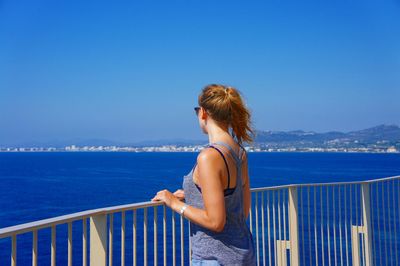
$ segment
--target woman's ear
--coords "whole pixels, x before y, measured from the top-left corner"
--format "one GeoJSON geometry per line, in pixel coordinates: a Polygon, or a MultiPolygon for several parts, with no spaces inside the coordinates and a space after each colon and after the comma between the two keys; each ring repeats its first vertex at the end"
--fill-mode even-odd
{"type": "Polygon", "coordinates": [[[201,117],[203,120],[207,120],[205,119],[209,116],[208,115],[206,111],[202,106],[201,109],[201,117]]]}

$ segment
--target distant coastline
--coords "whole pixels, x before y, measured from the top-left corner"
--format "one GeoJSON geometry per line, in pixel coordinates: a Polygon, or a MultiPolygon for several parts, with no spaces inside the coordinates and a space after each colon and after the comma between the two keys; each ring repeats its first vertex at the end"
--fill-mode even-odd
{"type": "MultiPolygon", "coordinates": [[[[63,148],[47,147],[12,148],[0,148],[0,152],[76,152],[197,152],[201,151],[204,147],[203,145],[187,146],[164,145],[162,146],[136,147],[101,146],[82,146],[82,147],[71,145],[63,148]]],[[[323,148],[319,147],[297,148],[264,148],[266,149],[250,146],[244,146],[247,152],[310,152],[351,153],[400,153],[395,147],[381,148],[323,148]]]]}
{"type": "MultiPolygon", "coordinates": [[[[256,131],[253,143],[243,145],[248,152],[340,152],[363,153],[400,153],[400,127],[396,125],[384,125],[384,124],[366,129],[344,133],[335,131],[323,133],[299,130],[291,131],[256,131]]],[[[197,152],[202,150],[207,143],[206,141],[175,139],[173,140],[155,140],[131,144],[121,143],[105,140],[69,141],[55,145],[51,143],[43,144],[31,144],[10,146],[4,145],[0,145],[0,152],[197,152]]]]}

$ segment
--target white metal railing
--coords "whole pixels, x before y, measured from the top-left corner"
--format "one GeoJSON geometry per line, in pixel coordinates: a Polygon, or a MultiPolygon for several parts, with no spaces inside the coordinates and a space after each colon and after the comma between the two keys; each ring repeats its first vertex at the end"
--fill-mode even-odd
{"type": "MultiPolygon", "coordinates": [[[[256,188],[252,189],[252,203],[248,223],[252,232],[256,249],[258,265],[298,265],[399,265],[400,239],[400,175],[387,178],[356,182],[303,184],[256,188]]],[[[0,250],[9,254],[6,258],[0,257],[0,265],[8,263],[26,265],[28,259],[34,265],[51,262],[51,265],[131,265],[186,265],[190,264],[189,221],[176,214],[157,201],[138,203],[91,210],[9,227],[0,229],[0,250]]]]}
{"type": "Polygon", "coordinates": [[[286,265],[290,258],[290,265],[399,265],[400,239],[400,176],[357,182],[302,184],[252,189],[253,199],[253,207],[251,211],[250,226],[254,236],[257,250],[257,265],[286,265]]]}

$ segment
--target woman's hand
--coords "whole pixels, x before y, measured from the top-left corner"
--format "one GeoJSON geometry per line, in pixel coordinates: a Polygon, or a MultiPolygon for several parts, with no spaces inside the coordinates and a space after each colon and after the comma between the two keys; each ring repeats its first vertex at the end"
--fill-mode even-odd
{"type": "Polygon", "coordinates": [[[179,200],[176,196],[169,191],[165,189],[165,190],[158,191],[156,195],[152,198],[152,201],[160,201],[164,202],[167,206],[172,208],[173,203],[174,203],[179,200]]]}
{"type": "Polygon", "coordinates": [[[180,200],[183,201],[185,198],[184,190],[180,189],[177,190],[172,194],[180,200]]]}

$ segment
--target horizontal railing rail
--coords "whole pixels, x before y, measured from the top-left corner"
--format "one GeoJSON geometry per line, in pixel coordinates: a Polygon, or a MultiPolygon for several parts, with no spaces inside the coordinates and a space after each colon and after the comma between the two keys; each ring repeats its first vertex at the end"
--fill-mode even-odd
{"type": "Polygon", "coordinates": [[[20,234],[49,227],[49,226],[62,224],[79,220],[86,218],[90,218],[90,216],[105,214],[107,214],[124,211],[143,208],[147,207],[160,206],[164,204],[160,202],[147,201],[149,202],[144,202],[129,204],[113,206],[111,207],[101,208],[69,214],[51,218],[41,220],[8,227],[2,228],[0,230],[0,238],[8,237],[14,234],[20,234]]]}
{"type": "MultiPolygon", "coordinates": [[[[295,265],[399,265],[400,239],[400,176],[362,181],[327,183],[295,184],[270,187],[251,188],[252,200],[248,223],[254,239],[258,265],[295,265]]],[[[150,201],[89,210],[0,229],[0,265],[5,264],[7,260],[13,265],[25,265],[29,259],[33,265],[50,260],[51,265],[88,265],[177,265],[189,265],[191,260],[190,233],[190,222],[169,209],[162,203],[150,201]],[[8,260],[2,256],[8,252],[8,260]]]]}

